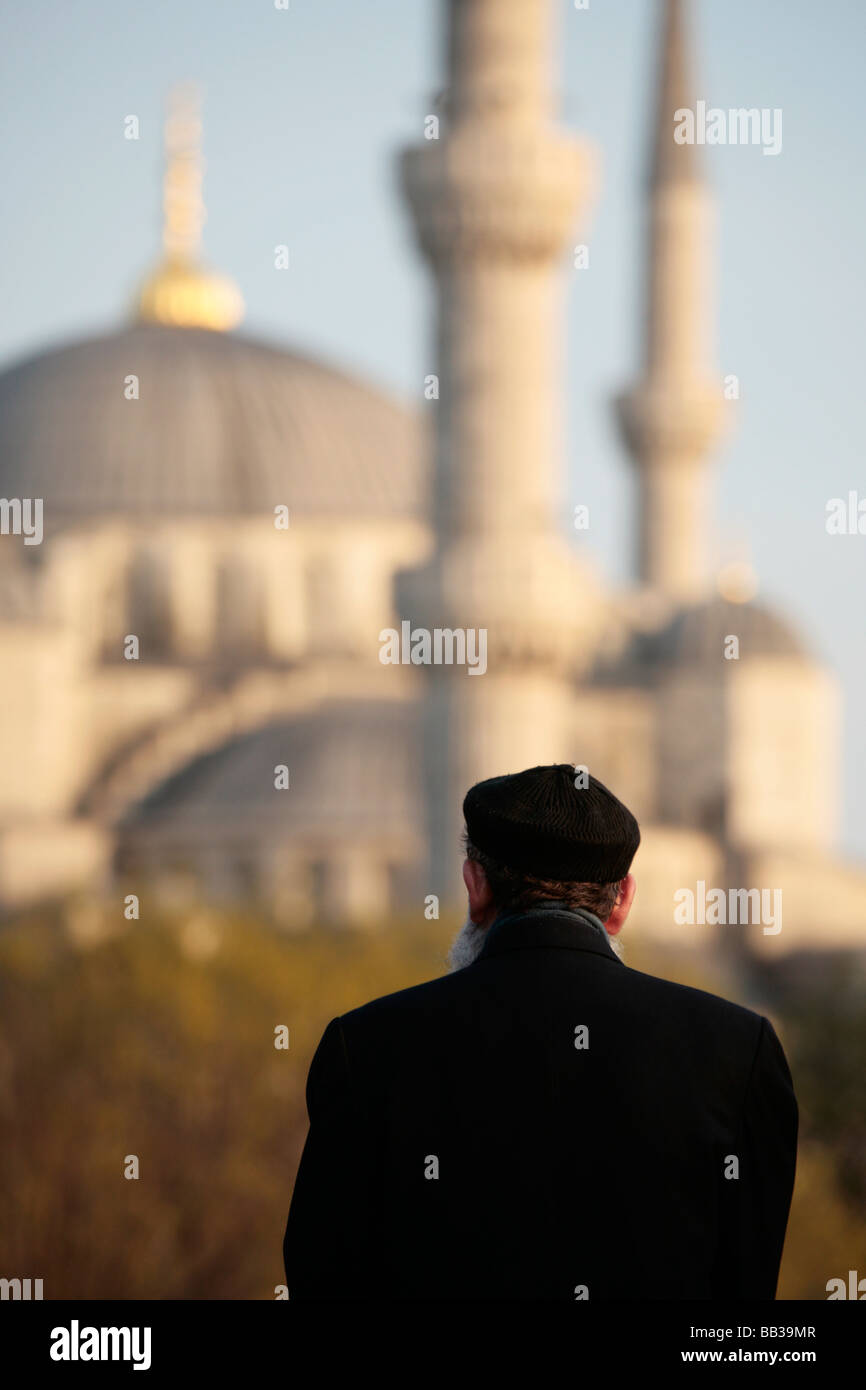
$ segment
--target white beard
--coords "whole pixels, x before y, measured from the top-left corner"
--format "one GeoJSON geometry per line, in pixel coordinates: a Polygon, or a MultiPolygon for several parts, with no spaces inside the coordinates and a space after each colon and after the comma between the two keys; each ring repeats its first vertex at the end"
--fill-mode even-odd
{"type": "Polygon", "coordinates": [[[473,963],[478,956],[483,946],[487,929],[476,925],[467,914],[466,920],[454,939],[446,957],[446,961],[451,972],[459,970],[473,963]]]}
{"type": "MultiPolygon", "coordinates": [[[[467,918],[455,937],[445,959],[450,971],[454,972],[472,964],[477,958],[483,946],[487,929],[476,925],[467,914],[467,918]]],[[[606,934],[608,943],[618,959],[624,960],[624,949],[619,937],[606,934]]]]}

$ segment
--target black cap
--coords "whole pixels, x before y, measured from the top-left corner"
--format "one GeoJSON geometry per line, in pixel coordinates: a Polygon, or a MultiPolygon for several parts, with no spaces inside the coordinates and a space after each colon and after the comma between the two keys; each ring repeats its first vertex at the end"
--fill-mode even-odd
{"type": "Polygon", "coordinates": [[[595,776],[579,772],[570,764],[542,765],[517,773],[487,779],[470,787],[462,806],[470,843],[502,866],[548,880],[605,883],[619,882],[628,872],[641,838],[636,817],[595,776]]]}

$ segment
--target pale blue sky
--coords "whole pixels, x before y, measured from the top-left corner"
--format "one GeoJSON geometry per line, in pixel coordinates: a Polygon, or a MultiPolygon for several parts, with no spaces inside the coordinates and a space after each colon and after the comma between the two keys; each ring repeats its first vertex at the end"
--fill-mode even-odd
{"type": "MultiPolygon", "coordinates": [[[[172,82],[194,76],[205,87],[207,257],[238,281],[248,304],[245,329],[327,358],[410,397],[428,372],[429,291],[394,184],[394,151],[416,138],[441,79],[438,0],[294,0],[286,13],[267,0],[43,0],[38,4],[5,1],[0,9],[0,110],[4,134],[0,178],[4,234],[0,362],[120,322],[158,249],[162,104],[172,82]],[[291,247],[292,269],[282,275],[272,269],[273,246],[285,242],[291,247]],[[140,116],[141,141],[123,140],[123,117],[140,116]]],[[[859,0],[696,0],[693,10],[698,95],[713,105],[783,108],[783,150],[775,159],[752,147],[713,147],[702,151],[719,206],[718,368],[742,381],[735,431],[718,459],[717,520],[722,554],[747,546],[760,573],[762,595],[795,618],[812,649],[840,672],[846,694],[844,845],[866,855],[866,662],[864,658],[866,537],[828,537],[823,524],[826,498],[866,489],[863,441],[864,213],[862,75],[866,46],[866,6],[859,0]]],[[[585,543],[610,579],[624,579],[630,562],[632,479],[616,437],[608,401],[637,368],[643,177],[657,7],[655,0],[592,0],[588,12],[560,0],[560,80],[562,121],[597,141],[602,155],[602,188],[584,238],[592,248],[590,269],[572,273],[566,313],[570,500],[589,503],[593,525],[585,543]]]]}

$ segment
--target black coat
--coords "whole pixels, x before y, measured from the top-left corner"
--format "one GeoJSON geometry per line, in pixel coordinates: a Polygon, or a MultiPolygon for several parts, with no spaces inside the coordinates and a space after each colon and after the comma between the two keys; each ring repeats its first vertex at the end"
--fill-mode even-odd
{"type": "Polygon", "coordinates": [[[497,918],[476,961],[462,970],[366,1004],[329,1023],[311,1064],[307,1087],[310,1129],[299,1168],[284,1240],[285,1273],[291,1299],[439,1298],[654,1299],[774,1299],[794,1177],[798,1111],[786,1058],[768,1019],[711,994],[637,972],[617,959],[597,918],[587,913],[545,909],[497,918]]]}

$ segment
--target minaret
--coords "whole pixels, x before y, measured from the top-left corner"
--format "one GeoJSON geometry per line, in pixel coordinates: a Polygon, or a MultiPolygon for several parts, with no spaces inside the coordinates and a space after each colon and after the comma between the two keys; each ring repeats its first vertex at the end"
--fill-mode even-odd
{"type": "Polygon", "coordinates": [[[711,373],[709,355],[714,336],[710,301],[712,209],[695,146],[675,141],[675,112],[694,108],[694,91],[689,77],[681,0],[666,0],[659,92],[649,190],[649,257],[645,325],[645,352],[642,380],[618,402],[619,419],[639,477],[639,520],[638,573],[642,585],[674,604],[698,600],[706,591],[709,537],[707,516],[708,452],[722,430],[724,410],[722,384],[711,373]]]}
{"type": "Polygon", "coordinates": [[[397,597],[402,615],[417,627],[485,629],[488,647],[486,674],[470,675],[466,667],[433,666],[427,671],[425,749],[432,858],[430,891],[457,900],[462,797],[472,781],[539,763],[580,759],[569,738],[573,675],[590,657],[593,633],[603,618],[594,584],[556,527],[561,500],[559,311],[563,294],[555,272],[575,231],[575,218],[588,200],[591,160],[583,143],[553,127],[552,0],[449,0],[447,22],[447,87],[441,128],[434,138],[402,155],[402,178],[421,248],[430,265],[436,285],[435,371],[440,385],[434,413],[433,517],[436,549],[426,568],[401,577],[397,597]]]}
{"type": "Polygon", "coordinates": [[[172,89],[165,129],[165,167],[163,189],[163,259],[140,290],[137,311],[139,321],[224,331],[234,328],[242,317],[244,305],[239,292],[231,281],[205,268],[200,258],[205,209],[202,196],[203,168],[201,141],[200,93],[195,85],[187,82],[172,89]]]}

